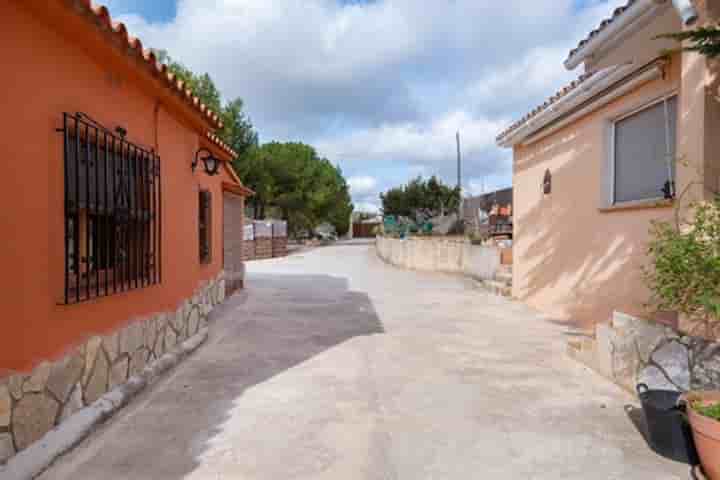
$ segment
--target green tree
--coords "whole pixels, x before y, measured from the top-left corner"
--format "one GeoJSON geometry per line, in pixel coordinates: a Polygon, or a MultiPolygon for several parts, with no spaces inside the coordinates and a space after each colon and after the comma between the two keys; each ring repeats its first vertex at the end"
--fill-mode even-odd
{"type": "Polygon", "coordinates": [[[715,58],[720,56],[720,27],[716,26],[706,26],[682,32],[664,35],[660,38],[671,38],[680,41],[688,41],[689,45],[683,49],[690,51],[694,51],[711,58],[715,58]]]}
{"type": "Polygon", "coordinates": [[[383,214],[408,217],[417,222],[433,217],[446,214],[457,209],[459,200],[459,192],[457,188],[450,187],[434,176],[425,181],[421,176],[411,180],[405,185],[395,187],[380,195],[382,206],[383,214]]]}
{"type": "Polygon", "coordinates": [[[250,147],[246,155],[235,162],[236,170],[245,184],[256,191],[256,195],[247,200],[255,218],[264,218],[273,210],[278,211],[280,216],[288,221],[289,232],[294,236],[303,231],[311,231],[321,223],[329,221],[342,236],[349,228],[349,218],[353,209],[349,193],[349,189],[340,169],[334,166],[326,159],[319,157],[313,147],[299,142],[273,142],[262,145],[250,147]]]}
{"type": "Polygon", "coordinates": [[[321,158],[311,146],[297,142],[280,143],[276,141],[259,146],[258,135],[244,109],[244,102],[240,97],[223,104],[222,96],[210,75],[206,73],[198,75],[181,63],[171,58],[166,51],[159,50],[154,53],[207,106],[218,113],[223,123],[223,129],[217,134],[238,153],[239,157],[233,164],[243,183],[255,191],[255,195],[248,199],[248,205],[252,210],[253,217],[257,219],[265,218],[273,212],[278,212],[281,217],[287,220],[290,233],[296,234],[303,230],[311,231],[322,222],[330,222],[341,236],[348,231],[353,206],[350,199],[349,188],[339,168],[332,165],[327,159],[321,158]]]}
{"type": "Polygon", "coordinates": [[[243,111],[244,103],[242,99],[238,98],[229,101],[223,105],[221,92],[217,87],[212,78],[208,73],[198,75],[183,64],[171,58],[166,50],[154,50],[156,56],[160,62],[166,64],[169,70],[185,83],[190,90],[209,108],[218,114],[224,126],[218,133],[221,139],[237,152],[239,156],[243,156],[250,147],[257,145],[258,136],[247,114],[243,111]]]}
{"type": "Polygon", "coordinates": [[[224,126],[221,135],[225,142],[229,145],[242,157],[250,148],[258,145],[258,135],[253,126],[249,118],[243,111],[244,102],[241,98],[237,98],[227,103],[221,114],[222,119],[224,126]]]}

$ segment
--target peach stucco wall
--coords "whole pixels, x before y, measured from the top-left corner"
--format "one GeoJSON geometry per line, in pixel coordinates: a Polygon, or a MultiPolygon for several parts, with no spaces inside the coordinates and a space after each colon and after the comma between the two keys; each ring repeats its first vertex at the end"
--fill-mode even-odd
{"type": "Polygon", "coordinates": [[[190,296],[200,283],[217,275],[222,266],[222,181],[233,182],[226,170],[214,177],[190,170],[191,159],[201,140],[201,130],[181,104],[176,104],[160,89],[138,81],[137,67],[117,56],[116,51],[98,35],[79,45],[77,24],[68,32],[62,18],[44,18],[35,11],[21,7],[21,2],[0,2],[0,48],[6,69],[0,80],[0,94],[3,104],[1,155],[5,163],[1,196],[4,207],[0,222],[3,239],[0,260],[4,274],[0,277],[2,296],[2,328],[0,335],[0,370],[26,370],[38,361],[58,356],[90,335],[112,331],[135,317],[157,312],[174,310],[180,301],[190,296]],[[120,125],[128,129],[128,141],[159,150],[162,168],[162,283],[152,287],[106,297],[82,304],[69,306],[58,304],[63,288],[63,174],[62,137],[56,130],[62,123],[62,112],[85,112],[110,128],[120,125]],[[197,192],[201,187],[213,191],[213,261],[207,265],[200,265],[198,257],[197,192]]]}
{"type": "Polygon", "coordinates": [[[649,298],[643,283],[641,270],[651,221],[657,219],[670,219],[673,208],[654,208],[608,211],[602,210],[606,184],[603,180],[609,151],[608,131],[612,120],[674,91],[680,91],[681,55],[676,55],[672,60],[665,79],[656,80],[546,138],[527,146],[516,147],[514,154],[513,183],[514,187],[514,250],[513,295],[557,320],[585,327],[608,320],[614,308],[635,315],[646,315],[644,305],[649,298]],[[543,196],[541,185],[546,168],[552,172],[552,194],[543,196]]]}
{"type": "Polygon", "coordinates": [[[628,62],[633,62],[639,66],[647,63],[658,57],[662,52],[678,48],[674,40],[658,38],[659,35],[680,31],[682,27],[682,23],[678,14],[668,1],[664,8],[663,13],[642,27],[629,38],[624,38],[620,44],[616,44],[608,48],[603,52],[592,56],[584,62],[586,70],[591,71],[628,62]]]}

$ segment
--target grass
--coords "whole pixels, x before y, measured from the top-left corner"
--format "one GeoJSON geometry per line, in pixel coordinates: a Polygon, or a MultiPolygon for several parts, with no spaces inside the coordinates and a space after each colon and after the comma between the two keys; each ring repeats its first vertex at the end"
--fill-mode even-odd
{"type": "Polygon", "coordinates": [[[702,405],[698,402],[693,405],[693,409],[702,415],[713,419],[720,422],[720,402],[709,405],[702,405]]]}

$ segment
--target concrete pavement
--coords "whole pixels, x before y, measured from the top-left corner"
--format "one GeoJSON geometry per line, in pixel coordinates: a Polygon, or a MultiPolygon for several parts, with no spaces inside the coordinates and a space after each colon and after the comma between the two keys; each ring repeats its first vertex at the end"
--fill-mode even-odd
{"type": "Polygon", "coordinates": [[[564,355],[566,331],[519,304],[488,295],[463,278],[405,271],[383,264],[366,245],[341,245],[304,252],[287,258],[249,263],[248,290],[233,297],[214,313],[209,341],[170,375],[140,397],[42,476],[43,480],[288,479],[620,479],[647,480],[688,478],[688,467],[659,458],[647,446],[625,409],[634,399],[564,355]]]}

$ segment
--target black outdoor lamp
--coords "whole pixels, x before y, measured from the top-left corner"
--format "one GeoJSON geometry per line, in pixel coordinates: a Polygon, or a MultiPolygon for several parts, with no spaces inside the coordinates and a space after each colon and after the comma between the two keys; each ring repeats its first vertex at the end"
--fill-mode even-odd
{"type": "Polygon", "coordinates": [[[217,174],[219,169],[221,160],[216,157],[206,148],[201,148],[196,152],[194,160],[192,164],[192,170],[195,171],[200,159],[203,162],[205,171],[207,175],[212,176],[217,174]],[[200,155],[205,154],[205,157],[200,155]]]}

